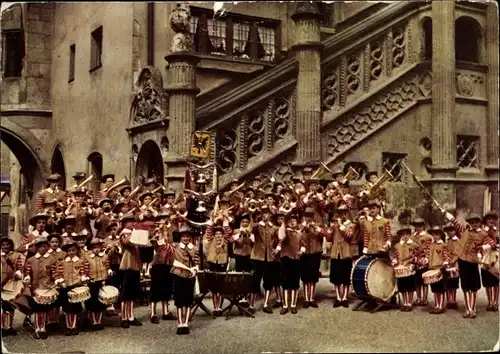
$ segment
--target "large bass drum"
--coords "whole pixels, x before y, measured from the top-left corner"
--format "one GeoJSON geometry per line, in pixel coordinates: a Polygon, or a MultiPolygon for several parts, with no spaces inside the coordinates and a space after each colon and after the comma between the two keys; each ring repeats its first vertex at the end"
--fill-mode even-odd
{"type": "Polygon", "coordinates": [[[386,259],[369,256],[363,256],[356,261],[351,272],[351,281],[354,291],[358,298],[363,299],[368,299],[372,298],[387,302],[393,297],[397,290],[397,283],[393,268],[386,259]]]}

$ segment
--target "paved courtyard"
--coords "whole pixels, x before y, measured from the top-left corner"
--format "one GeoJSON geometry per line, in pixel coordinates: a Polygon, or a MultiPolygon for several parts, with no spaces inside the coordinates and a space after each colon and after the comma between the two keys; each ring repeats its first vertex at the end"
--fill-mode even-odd
{"type": "MultiPolygon", "coordinates": [[[[300,309],[297,315],[289,314],[282,316],[276,310],[272,315],[258,311],[255,319],[236,316],[238,311],[234,311],[235,316],[226,321],[224,317],[213,320],[200,311],[194,316],[189,337],[175,335],[176,328],[175,321],[163,322],[156,326],[149,322],[148,306],[137,308],[138,318],[143,321],[143,326],[120,329],[118,318],[105,318],[105,324],[109,325],[104,331],[93,333],[82,333],[75,337],[67,337],[62,334],[56,334],[43,341],[33,339],[31,331],[26,332],[20,326],[23,317],[16,316],[16,326],[20,332],[17,336],[4,338],[4,346],[9,352],[22,353],[58,353],[67,352],[104,353],[248,353],[271,352],[457,352],[493,350],[499,338],[499,318],[498,313],[484,311],[486,297],[483,289],[478,300],[478,317],[473,320],[461,318],[461,312],[450,310],[444,315],[430,315],[420,307],[410,314],[394,310],[386,311],[373,314],[341,308],[332,308],[332,291],[327,279],[322,279],[318,287],[319,309],[300,309]]],[[[211,309],[211,299],[206,299],[207,306],[211,309]]],[[[462,311],[463,307],[460,293],[459,298],[462,311]]]]}

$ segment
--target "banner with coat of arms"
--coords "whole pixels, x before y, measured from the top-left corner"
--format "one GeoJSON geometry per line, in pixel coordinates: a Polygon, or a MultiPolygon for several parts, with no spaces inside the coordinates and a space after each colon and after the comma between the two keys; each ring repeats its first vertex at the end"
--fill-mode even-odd
{"type": "Polygon", "coordinates": [[[191,141],[191,147],[190,151],[191,156],[204,159],[209,158],[210,154],[211,145],[212,145],[210,132],[201,131],[197,131],[192,134],[191,141]]]}

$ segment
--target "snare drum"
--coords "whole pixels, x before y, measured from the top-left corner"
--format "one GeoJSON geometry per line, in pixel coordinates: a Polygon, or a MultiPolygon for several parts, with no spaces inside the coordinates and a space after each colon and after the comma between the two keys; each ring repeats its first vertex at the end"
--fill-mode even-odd
{"type": "Polygon", "coordinates": [[[99,291],[98,296],[99,301],[103,304],[107,306],[113,305],[118,299],[119,295],[119,291],[116,287],[108,285],[104,285],[99,291]]]}
{"type": "Polygon", "coordinates": [[[458,278],[459,276],[458,268],[456,267],[452,267],[445,270],[450,274],[448,274],[449,278],[458,278]]]}
{"type": "Polygon", "coordinates": [[[9,280],[2,288],[1,295],[1,299],[4,301],[12,302],[18,298],[22,293],[24,289],[24,285],[22,281],[20,280],[9,280]]]}
{"type": "Polygon", "coordinates": [[[42,305],[50,305],[54,303],[57,299],[59,295],[59,293],[57,289],[41,289],[39,288],[34,290],[34,294],[33,298],[36,303],[42,305]]]}
{"type": "Polygon", "coordinates": [[[390,300],[397,291],[397,286],[393,268],[392,267],[387,260],[370,256],[363,256],[355,262],[351,274],[351,282],[355,293],[360,299],[367,298],[375,298],[386,302],[390,300]]]}
{"type": "Polygon", "coordinates": [[[86,301],[91,298],[90,290],[88,286],[80,286],[68,291],[68,302],[71,303],[81,303],[86,301]]]}
{"type": "Polygon", "coordinates": [[[415,271],[413,265],[409,265],[407,266],[403,265],[399,265],[399,266],[394,267],[394,271],[396,279],[397,278],[404,278],[415,274],[415,271]]]}
{"type": "Polygon", "coordinates": [[[422,274],[422,277],[424,284],[428,285],[431,284],[436,283],[443,279],[443,275],[440,269],[434,269],[432,270],[426,271],[426,272],[422,274]]]}
{"type": "Polygon", "coordinates": [[[213,281],[215,282],[211,287],[215,292],[223,294],[230,295],[244,294],[251,293],[252,289],[253,274],[245,272],[213,272],[214,276],[213,281]]]}

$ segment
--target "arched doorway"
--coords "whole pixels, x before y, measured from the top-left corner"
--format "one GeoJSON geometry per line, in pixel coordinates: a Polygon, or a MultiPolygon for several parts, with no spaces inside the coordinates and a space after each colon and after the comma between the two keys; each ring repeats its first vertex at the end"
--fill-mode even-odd
{"type": "Polygon", "coordinates": [[[102,177],[103,171],[103,158],[101,154],[97,152],[93,152],[87,157],[89,165],[88,170],[88,176],[93,175],[94,177],[91,183],[91,188],[94,193],[98,192],[100,189],[100,181],[102,177]]]}
{"type": "Polygon", "coordinates": [[[52,156],[51,165],[51,171],[52,173],[56,173],[61,175],[60,187],[64,190],[66,189],[66,175],[64,162],[63,158],[62,153],[59,146],[56,146],[56,147],[52,156]]]}
{"type": "Polygon", "coordinates": [[[155,178],[158,183],[164,184],[164,175],[163,158],[159,146],[153,140],[147,140],[142,146],[140,150],[137,158],[136,169],[136,180],[140,182],[140,181],[144,181],[149,178],[155,178]]]}
{"type": "Polygon", "coordinates": [[[479,23],[474,18],[466,16],[464,16],[457,19],[455,23],[455,56],[457,61],[463,61],[477,63],[484,62],[484,47],[482,29],[479,23]]]}

